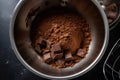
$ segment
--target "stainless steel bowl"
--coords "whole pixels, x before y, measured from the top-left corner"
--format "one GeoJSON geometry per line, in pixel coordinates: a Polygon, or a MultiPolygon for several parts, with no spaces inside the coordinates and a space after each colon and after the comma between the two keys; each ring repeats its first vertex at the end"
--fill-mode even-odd
{"type": "Polygon", "coordinates": [[[11,20],[10,30],[10,34],[11,44],[14,51],[17,57],[24,66],[32,72],[36,74],[45,78],[54,79],[69,79],[74,78],[78,76],[80,76],[88,72],[89,71],[99,62],[103,55],[106,49],[108,43],[109,35],[109,29],[107,19],[103,10],[97,2],[96,0],[20,0],[16,7],[15,7],[11,20]],[[33,21],[38,13],[46,9],[46,10],[51,7],[55,7],[54,6],[66,7],[77,10],[79,12],[85,17],[90,26],[91,31],[92,35],[92,40],[89,49],[88,53],[84,59],[83,59],[78,63],[74,66],[69,68],[66,68],[59,70],[52,68],[46,64],[41,62],[40,63],[40,58],[34,50],[31,45],[30,34],[29,36],[31,23],[33,21]]]}

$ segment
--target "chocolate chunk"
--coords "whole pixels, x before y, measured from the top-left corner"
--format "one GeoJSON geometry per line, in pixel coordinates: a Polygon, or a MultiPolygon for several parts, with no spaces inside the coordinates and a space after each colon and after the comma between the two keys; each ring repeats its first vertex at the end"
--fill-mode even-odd
{"type": "Polygon", "coordinates": [[[65,59],[66,61],[70,61],[74,59],[73,58],[72,53],[69,52],[65,54],[65,59]]]}
{"type": "Polygon", "coordinates": [[[81,57],[85,57],[86,53],[86,50],[84,49],[79,49],[77,53],[77,56],[81,57]]]}
{"type": "Polygon", "coordinates": [[[43,59],[45,63],[48,63],[52,61],[52,57],[51,57],[50,53],[47,53],[43,55],[43,59]]]}
{"type": "Polygon", "coordinates": [[[59,44],[54,44],[53,43],[52,48],[51,50],[55,53],[61,53],[62,52],[61,48],[59,44]]]}
{"type": "Polygon", "coordinates": [[[59,53],[57,54],[53,52],[51,52],[51,57],[54,59],[61,59],[63,57],[63,53],[59,53]]]}
{"type": "Polygon", "coordinates": [[[39,37],[36,41],[36,45],[39,45],[41,50],[42,49],[43,49],[47,47],[47,43],[44,39],[40,38],[39,37]]]}

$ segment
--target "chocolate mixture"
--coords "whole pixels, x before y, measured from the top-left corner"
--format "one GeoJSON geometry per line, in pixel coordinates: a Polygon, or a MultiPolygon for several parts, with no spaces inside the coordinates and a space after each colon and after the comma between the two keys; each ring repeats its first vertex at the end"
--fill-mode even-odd
{"type": "Polygon", "coordinates": [[[37,27],[33,28],[31,32],[33,32],[32,37],[32,45],[36,52],[42,57],[42,61],[52,66],[52,67],[59,68],[64,68],[72,66],[77,63],[82,59],[84,58],[87,53],[91,39],[91,35],[90,31],[89,26],[86,21],[82,16],[75,13],[67,12],[61,12],[57,13],[53,13],[53,14],[43,18],[39,21],[39,23],[37,27]]]}

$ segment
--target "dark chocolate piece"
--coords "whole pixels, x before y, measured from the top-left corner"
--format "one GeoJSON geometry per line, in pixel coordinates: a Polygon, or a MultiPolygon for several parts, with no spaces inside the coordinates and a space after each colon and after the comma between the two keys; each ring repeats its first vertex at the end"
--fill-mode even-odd
{"type": "Polygon", "coordinates": [[[65,59],[66,61],[70,61],[74,59],[73,58],[72,53],[69,52],[65,54],[65,59]]]}
{"type": "Polygon", "coordinates": [[[60,53],[56,54],[53,52],[51,52],[51,57],[54,59],[61,59],[63,57],[63,53],[60,53]]]}
{"type": "Polygon", "coordinates": [[[59,44],[53,44],[52,47],[52,51],[55,53],[61,53],[62,52],[61,48],[59,44]]]}
{"type": "Polygon", "coordinates": [[[41,37],[36,40],[36,45],[39,45],[41,50],[42,49],[43,49],[47,47],[47,41],[43,39],[41,37]]]}
{"type": "Polygon", "coordinates": [[[47,53],[43,55],[43,59],[45,63],[48,63],[52,61],[52,58],[50,53],[47,53]]]}
{"type": "Polygon", "coordinates": [[[85,57],[86,53],[86,50],[84,49],[79,49],[77,53],[77,56],[82,57],[82,58],[85,57]]]}

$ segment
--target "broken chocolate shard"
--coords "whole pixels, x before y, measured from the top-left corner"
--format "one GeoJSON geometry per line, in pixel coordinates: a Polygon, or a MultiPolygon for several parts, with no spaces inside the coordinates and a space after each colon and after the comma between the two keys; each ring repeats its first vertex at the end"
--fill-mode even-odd
{"type": "Polygon", "coordinates": [[[40,37],[40,39],[39,37],[36,41],[36,44],[34,45],[39,45],[40,47],[40,49],[42,49],[46,48],[47,44],[47,41],[40,37]]]}
{"type": "Polygon", "coordinates": [[[73,58],[72,53],[69,52],[65,54],[65,59],[66,61],[70,61],[74,59],[73,58]]]}
{"type": "Polygon", "coordinates": [[[52,57],[51,57],[50,53],[47,53],[43,55],[43,59],[45,63],[48,63],[52,61],[52,57]]]}
{"type": "Polygon", "coordinates": [[[51,52],[51,57],[54,59],[61,59],[63,57],[63,53],[56,54],[53,52],[51,52]]]}
{"type": "Polygon", "coordinates": [[[55,53],[61,53],[62,52],[61,48],[59,44],[54,44],[53,43],[52,48],[51,50],[55,53]]]}
{"type": "Polygon", "coordinates": [[[77,56],[82,57],[82,58],[85,57],[86,53],[86,50],[84,49],[79,49],[77,53],[77,56]]]}

